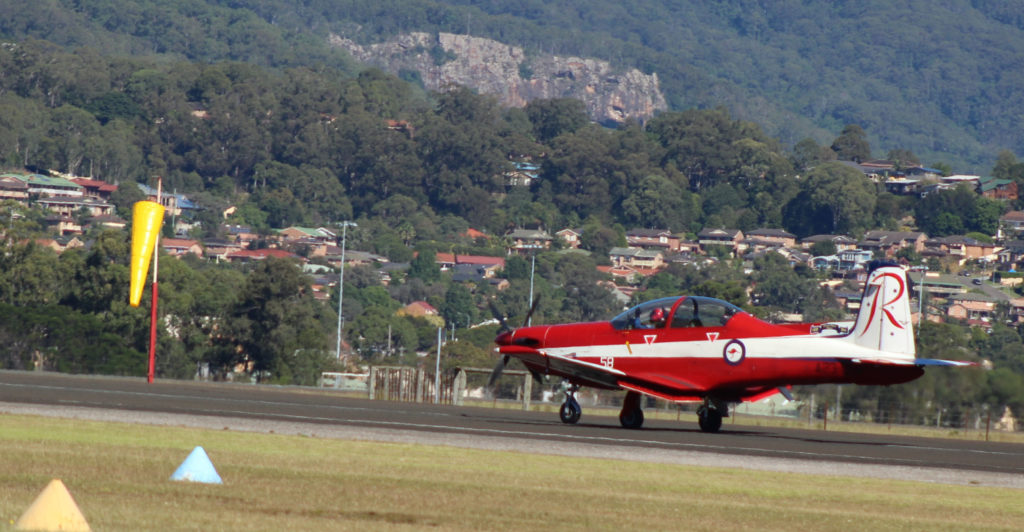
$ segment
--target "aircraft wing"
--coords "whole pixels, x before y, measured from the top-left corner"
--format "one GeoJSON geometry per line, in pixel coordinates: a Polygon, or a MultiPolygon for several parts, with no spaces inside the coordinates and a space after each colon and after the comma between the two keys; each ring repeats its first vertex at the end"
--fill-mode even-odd
{"type": "Polygon", "coordinates": [[[615,389],[619,387],[619,380],[626,375],[621,371],[601,365],[578,360],[572,356],[552,356],[533,348],[522,346],[504,346],[499,349],[502,354],[509,355],[520,360],[529,368],[547,373],[554,373],[567,376],[586,386],[615,389]]]}

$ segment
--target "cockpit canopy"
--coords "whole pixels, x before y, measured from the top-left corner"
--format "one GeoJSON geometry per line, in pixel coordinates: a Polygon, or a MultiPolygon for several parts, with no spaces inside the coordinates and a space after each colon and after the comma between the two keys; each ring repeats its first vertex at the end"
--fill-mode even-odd
{"type": "Polygon", "coordinates": [[[672,328],[691,327],[723,327],[736,314],[743,311],[739,307],[721,300],[700,296],[683,296],[657,299],[643,303],[620,314],[610,322],[615,330],[663,328],[667,326],[672,328]],[[664,319],[657,320],[660,314],[664,314],[664,319]],[[655,309],[662,309],[661,313],[655,312],[655,309]]]}

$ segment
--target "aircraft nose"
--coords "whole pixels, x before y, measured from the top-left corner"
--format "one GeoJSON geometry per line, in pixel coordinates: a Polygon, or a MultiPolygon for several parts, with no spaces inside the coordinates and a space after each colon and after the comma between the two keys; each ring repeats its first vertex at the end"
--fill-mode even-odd
{"type": "Polygon", "coordinates": [[[507,345],[511,345],[512,339],[513,331],[506,331],[499,334],[495,339],[495,344],[502,346],[507,345]]]}

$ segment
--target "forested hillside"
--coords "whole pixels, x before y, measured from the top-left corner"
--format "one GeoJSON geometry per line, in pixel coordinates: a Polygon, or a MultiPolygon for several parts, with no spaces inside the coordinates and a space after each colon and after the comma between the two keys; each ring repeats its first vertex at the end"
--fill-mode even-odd
{"type": "Polygon", "coordinates": [[[158,2],[147,0],[76,2],[68,0],[44,0],[37,2],[12,2],[0,8],[0,34],[12,39],[36,37],[71,46],[90,46],[105,53],[164,54],[200,61],[235,60],[278,66],[313,65],[346,66],[346,59],[325,45],[330,32],[373,43],[407,31],[440,31],[478,35],[524,47],[530,53],[553,53],[607,59],[620,66],[658,73],[672,109],[728,107],[736,117],[757,123],[789,146],[808,135],[821,143],[832,139],[848,122],[862,125],[874,145],[912,150],[930,164],[942,161],[973,172],[987,172],[1002,148],[1024,154],[1024,142],[1016,131],[1024,84],[1018,58],[1024,55],[1024,33],[1020,2],[871,2],[837,3],[824,0],[768,2],[733,0],[718,2],[634,0],[626,2],[439,0],[349,0],[233,2],[210,0],[158,2]]]}

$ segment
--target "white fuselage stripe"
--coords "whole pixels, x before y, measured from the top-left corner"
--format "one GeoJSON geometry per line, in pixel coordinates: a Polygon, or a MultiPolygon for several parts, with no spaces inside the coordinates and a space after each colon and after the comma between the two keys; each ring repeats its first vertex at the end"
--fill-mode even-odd
{"type": "MultiPolygon", "coordinates": [[[[744,345],[746,359],[810,359],[829,358],[887,360],[897,363],[913,363],[914,355],[888,353],[858,345],[841,337],[791,336],[789,337],[747,338],[736,339],[744,345]]],[[[617,357],[628,358],[686,358],[703,359],[722,358],[725,347],[732,339],[721,339],[715,340],[660,342],[656,339],[650,343],[572,346],[540,349],[551,356],[583,358],[617,357]]]]}

